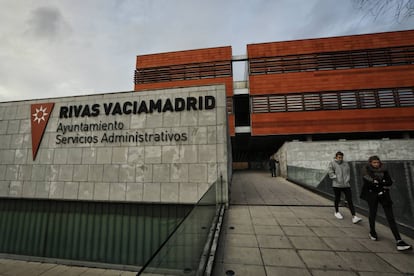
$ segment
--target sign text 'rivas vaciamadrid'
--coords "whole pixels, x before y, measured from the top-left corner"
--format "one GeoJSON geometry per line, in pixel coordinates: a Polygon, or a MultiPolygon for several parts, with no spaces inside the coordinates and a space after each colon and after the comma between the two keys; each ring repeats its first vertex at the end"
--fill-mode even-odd
{"type": "Polygon", "coordinates": [[[179,97],[171,99],[167,98],[165,99],[133,101],[99,103],[91,104],[84,104],[61,106],[59,112],[59,120],[57,128],[56,143],[60,145],[71,144],[121,143],[165,142],[186,142],[189,135],[185,132],[163,131],[147,133],[146,131],[126,131],[125,124],[121,121],[119,116],[138,116],[142,114],[207,110],[215,109],[216,105],[215,97],[211,96],[200,96],[198,97],[179,97]],[[109,121],[96,120],[95,122],[64,123],[65,119],[78,118],[96,118],[100,116],[118,116],[117,120],[109,121]],[[95,135],[96,132],[100,132],[100,135],[95,135]]]}

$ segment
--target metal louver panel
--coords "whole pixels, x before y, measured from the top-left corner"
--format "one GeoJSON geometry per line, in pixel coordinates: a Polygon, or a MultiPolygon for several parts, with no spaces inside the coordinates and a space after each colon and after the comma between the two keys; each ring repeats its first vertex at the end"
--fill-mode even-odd
{"type": "Polygon", "coordinates": [[[64,201],[17,199],[0,199],[0,252],[12,254],[42,257],[138,266],[144,264],[191,208],[189,205],[161,205],[149,204],[64,201]]]}

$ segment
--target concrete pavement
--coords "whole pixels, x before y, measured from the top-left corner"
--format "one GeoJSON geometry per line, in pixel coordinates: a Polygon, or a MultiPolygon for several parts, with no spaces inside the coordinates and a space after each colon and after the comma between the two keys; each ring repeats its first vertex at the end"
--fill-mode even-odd
{"type": "MultiPolygon", "coordinates": [[[[390,230],[386,226],[377,224],[377,232],[379,236],[379,241],[371,241],[368,237],[368,219],[362,215],[363,221],[357,224],[351,223],[351,215],[348,209],[343,206],[340,210],[344,216],[344,220],[339,220],[334,217],[333,202],[287,181],[281,178],[272,178],[268,172],[235,172],[233,177],[232,196],[232,203],[226,213],[219,246],[218,255],[215,261],[214,276],[225,275],[261,276],[294,275],[312,275],[316,276],[329,275],[414,275],[414,251],[398,252],[390,230]]],[[[405,241],[413,246],[414,240],[402,235],[405,241]]]]}
{"type": "Polygon", "coordinates": [[[4,259],[0,259],[0,276],[36,276],[40,275],[45,276],[57,276],[55,275],[64,276],[98,276],[102,275],[107,276],[135,276],[136,272],[121,271],[117,270],[107,269],[91,268],[87,267],[71,266],[47,263],[34,262],[30,262],[18,260],[4,259]]]}
{"type": "MultiPolygon", "coordinates": [[[[236,275],[250,276],[305,275],[321,276],[330,275],[358,275],[362,276],[391,275],[414,275],[414,251],[398,252],[388,226],[377,224],[377,231],[380,240],[375,242],[368,239],[368,219],[362,215],[363,221],[357,224],[351,223],[351,216],[347,208],[341,207],[341,211],[345,218],[340,221],[333,216],[333,202],[287,181],[282,178],[273,178],[266,172],[241,171],[234,174],[231,192],[231,205],[226,212],[213,272],[213,276],[236,275]]],[[[114,270],[20,261],[4,259],[0,259],[0,276],[27,275],[58,276],[116,275],[129,276],[136,275],[136,272],[120,271],[114,270]]],[[[414,246],[414,240],[403,235],[405,241],[414,246]]]]}

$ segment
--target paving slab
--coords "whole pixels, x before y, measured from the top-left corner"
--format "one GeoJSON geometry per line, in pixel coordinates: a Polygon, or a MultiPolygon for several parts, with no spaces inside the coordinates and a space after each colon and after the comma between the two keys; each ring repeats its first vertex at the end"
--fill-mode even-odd
{"type": "Polygon", "coordinates": [[[269,266],[295,267],[300,267],[305,268],[305,265],[298,254],[296,250],[292,249],[275,249],[263,248],[262,247],[261,252],[263,259],[264,265],[269,266]]]}
{"type": "MultiPolygon", "coordinates": [[[[337,275],[341,276],[368,275],[413,275],[414,257],[412,251],[403,253],[397,251],[390,231],[387,226],[377,223],[377,232],[381,239],[375,242],[368,238],[369,226],[367,217],[360,215],[363,220],[357,224],[353,224],[348,210],[340,207],[345,219],[339,220],[334,217],[333,202],[280,178],[270,178],[267,173],[240,173],[234,173],[232,189],[240,189],[239,193],[244,195],[239,198],[232,198],[232,203],[227,210],[226,218],[223,223],[225,230],[222,235],[223,244],[219,245],[219,252],[225,250],[226,256],[215,260],[218,267],[227,267],[232,264],[227,263],[233,258],[229,254],[240,254],[235,248],[236,239],[229,234],[231,230],[225,229],[234,216],[239,216],[237,220],[240,224],[249,225],[249,230],[253,229],[253,233],[248,234],[256,236],[258,249],[262,263],[267,276],[280,275],[311,275],[316,276],[337,275]],[[231,241],[234,250],[226,250],[226,233],[231,241]],[[244,206],[243,212],[237,209],[244,206]],[[248,204],[254,201],[254,206],[248,204]]],[[[404,240],[413,245],[413,240],[403,235],[404,240]]],[[[237,265],[244,265],[242,259],[237,259],[237,265]]],[[[258,257],[255,250],[254,258],[258,257]]],[[[246,241],[240,243],[245,245],[246,241]]],[[[218,276],[223,274],[212,274],[218,276]]]]}
{"type": "Polygon", "coordinates": [[[323,269],[340,270],[351,270],[351,268],[336,252],[332,251],[326,251],[304,250],[299,250],[299,254],[309,268],[323,269]]]}
{"type": "Polygon", "coordinates": [[[344,233],[343,228],[333,227],[310,227],[311,229],[317,236],[322,237],[342,237],[346,236],[345,231],[344,233]]]}
{"type": "Polygon", "coordinates": [[[5,266],[7,267],[3,272],[2,270],[2,275],[40,275],[46,272],[56,266],[55,264],[44,264],[35,262],[11,261],[5,266]]]}
{"type": "Polygon", "coordinates": [[[348,237],[325,237],[321,239],[334,251],[341,251],[362,252],[367,252],[370,250],[361,244],[362,243],[355,242],[355,239],[348,237]]]}
{"type": "Polygon", "coordinates": [[[239,247],[229,246],[225,246],[223,257],[224,259],[224,263],[228,264],[232,263],[233,264],[240,264],[259,265],[263,265],[263,263],[259,249],[260,248],[239,247]]]}
{"type": "Polygon", "coordinates": [[[312,270],[312,275],[315,276],[333,276],[331,275],[340,276],[354,276],[358,275],[357,273],[352,271],[334,270],[312,270]]]}
{"type": "Polygon", "coordinates": [[[65,273],[70,267],[69,267],[65,265],[56,265],[56,266],[50,269],[41,275],[44,276],[50,276],[61,275],[65,273]]]}
{"type": "Polygon", "coordinates": [[[88,270],[88,268],[86,267],[82,267],[73,266],[69,267],[59,275],[72,276],[78,276],[82,274],[88,270]]]}
{"type": "MultiPolygon", "coordinates": [[[[401,273],[396,273],[382,272],[359,272],[359,275],[362,276],[392,276],[405,275],[401,273]]],[[[406,275],[408,276],[410,274],[406,275]]]]}
{"type": "Polygon", "coordinates": [[[293,248],[292,244],[290,240],[287,236],[271,235],[257,235],[257,237],[258,243],[260,248],[293,248]]]}
{"type": "Polygon", "coordinates": [[[260,217],[262,218],[254,218],[253,216],[252,221],[252,223],[255,225],[265,225],[278,226],[279,224],[276,220],[276,219],[272,217],[266,218],[260,217]]]}
{"type": "Polygon", "coordinates": [[[307,237],[291,236],[293,237],[289,237],[289,239],[292,243],[296,249],[321,250],[329,250],[330,248],[321,238],[317,237],[307,237]]]}
{"type": "Polygon", "coordinates": [[[316,236],[315,232],[312,231],[311,228],[308,227],[304,225],[304,226],[299,227],[297,226],[284,226],[280,228],[282,228],[284,233],[288,236],[316,236]]]}
{"type": "Polygon", "coordinates": [[[393,273],[394,272],[399,272],[381,258],[375,254],[367,252],[337,252],[337,254],[349,264],[349,266],[358,271],[374,271],[389,272],[393,273]]]}
{"type": "Polygon", "coordinates": [[[368,238],[362,239],[358,239],[359,243],[360,243],[365,247],[369,249],[369,251],[377,253],[381,252],[386,253],[391,252],[395,253],[396,251],[396,245],[394,240],[389,237],[388,239],[373,241],[368,238]]]}
{"type": "Polygon", "coordinates": [[[321,205],[330,206],[332,205],[331,201],[302,188],[280,177],[268,177],[261,171],[241,171],[233,173],[231,200],[231,204],[240,205],[283,205],[287,206],[291,205],[295,205],[299,206],[304,205],[321,205]]]}
{"type": "Polygon", "coordinates": [[[234,275],[253,276],[267,276],[265,271],[265,267],[261,265],[260,266],[256,265],[231,264],[218,264],[214,269],[212,275],[231,275],[230,272],[234,272],[234,275]],[[228,274],[225,273],[227,272],[228,274]]]}
{"type": "Polygon", "coordinates": [[[403,253],[399,252],[395,253],[378,253],[377,255],[399,271],[400,271],[407,274],[414,275],[414,253],[412,250],[403,253]]]}
{"type": "Polygon", "coordinates": [[[277,220],[280,225],[283,226],[302,226],[306,224],[301,220],[302,219],[297,218],[278,218],[277,220]]]}
{"type": "Polygon", "coordinates": [[[282,227],[278,225],[277,226],[261,225],[253,225],[253,228],[256,235],[282,235],[283,233],[282,227]]]}
{"type": "MultiPolygon", "coordinates": [[[[333,215],[333,202],[279,177],[271,178],[267,172],[235,172],[233,179],[231,204],[226,211],[212,275],[217,276],[226,275],[226,272],[234,271],[234,275],[254,276],[303,275],[323,276],[330,275],[348,276],[414,275],[414,251],[402,252],[397,251],[391,232],[387,226],[377,223],[376,227],[380,240],[375,242],[368,238],[368,218],[362,215],[363,221],[357,224],[351,222],[351,217],[345,210],[341,210],[346,219],[338,220],[333,215]]],[[[0,259],[0,276],[39,275],[45,276],[54,275],[64,276],[111,275],[134,276],[137,272],[60,265],[0,259]]],[[[402,234],[403,239],[410,244],[414,244],[414,240],[402,234]]]]}
{"type": "Polygon", "coordinates": [[[316,218],[301,218],[301,220],[304,224],[308,226],[323,227],[330,227],[334,225],[326,219],[316,218]]]}
{"type": "Polygon", "coordinates": [[[307,269],[299,268],[279,267],[269,266],[264,267],[266,268],[267,275],[278,276],[287,276],[285,275],[294,276],[310,276],[312,275],[307,269]]]}
{"type": "Polygon", "coordinates": [[[245,234],[238,234],[228,233],[226,236],[226,245],[230,246],[247,247],[258,247],[258,244],[257,239],[255,235],[245,234]]]}
{"type": "Polygon", "coordinates": [[[228,233],[241,234],[254,234],[255,232],[253,225],[249,224],[237,224],[229,223],[228,225],[227,223],[223,229],[223,230],[228,233]]]}
{"type": "Polygon", "coordinates": [[[106,269],[91,268],[78,266],[70,266],[58,264],[51,263],[35,262],[31,262],[19,260],[5,259],[0,259],[0,276],[58,276],[91,276],[98,275],[113,276],[117,275],[128,276],[132,276],[137,274],[137,272],[120,270],[106,269]]]}
{"type": "Polygon", "coordinates": [[[368,231],[366,229],[370,227],[368,225],[360,224],[359,223],[348,227],[342,227],[341,229],[348,237],[355,238],[367,239],[368,235],[368,231]]]}

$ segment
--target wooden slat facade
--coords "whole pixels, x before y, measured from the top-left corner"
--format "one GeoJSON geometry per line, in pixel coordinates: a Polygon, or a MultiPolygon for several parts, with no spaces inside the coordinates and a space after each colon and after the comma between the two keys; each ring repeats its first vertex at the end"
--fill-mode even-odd
{"type": "Polygon", "coordinates": [[[320,134],[366,132],[384,132],[393,131],[410,132],[414,131],[414,30],[373,34],[280,42],[248,45],[249,79],[252,135],[320,134]]]}
{"type": "MultiPolygon", "coordinates": [[[[249,79],[250,110],[252,135],[278,135],[284,133],[312,133],[319,134],[328,133],[337,128],[324,125],[325,120],[319,120],[319,124],[310,124],[307,120],[310,115],[318,117],[325,115],[336,116],[346,121],[348,116],[353,120],[365,110],[387,109],[387,114],[394,112],[395,121],[400,120],[400,110],[404,109],[406,115],[414,109],[413,89],[414,85],[414,30],[372,34],[254,44],[247,45],[247,56],[249,79]],[[272,118],[278,120],[282,117],[285,125],[293,122],[298,125],[297,132],[283,131],[270,122],[272,118]]],[[[135,74],[135,91],[143,90],[218,84],[224,84],[226,88],[226,102],[230,128],[230,133],[234,136],[237,117],[234,113],[232,57],[231,46],[138,56],[135,74]]],[[[366,127],[365,131],[414,131],[414,114],[411,120],[403,119],[394,125],[384,125],[383,130],[379,127],[366,127]]],[[[340,124],[342,132],[364,131],[363,128],[355,128],[348,124],[340,124]]],[[[380,121],[375,112],[369,112],[373,118],[366,118],[368,122],[375,124],[380,121]]]]}

